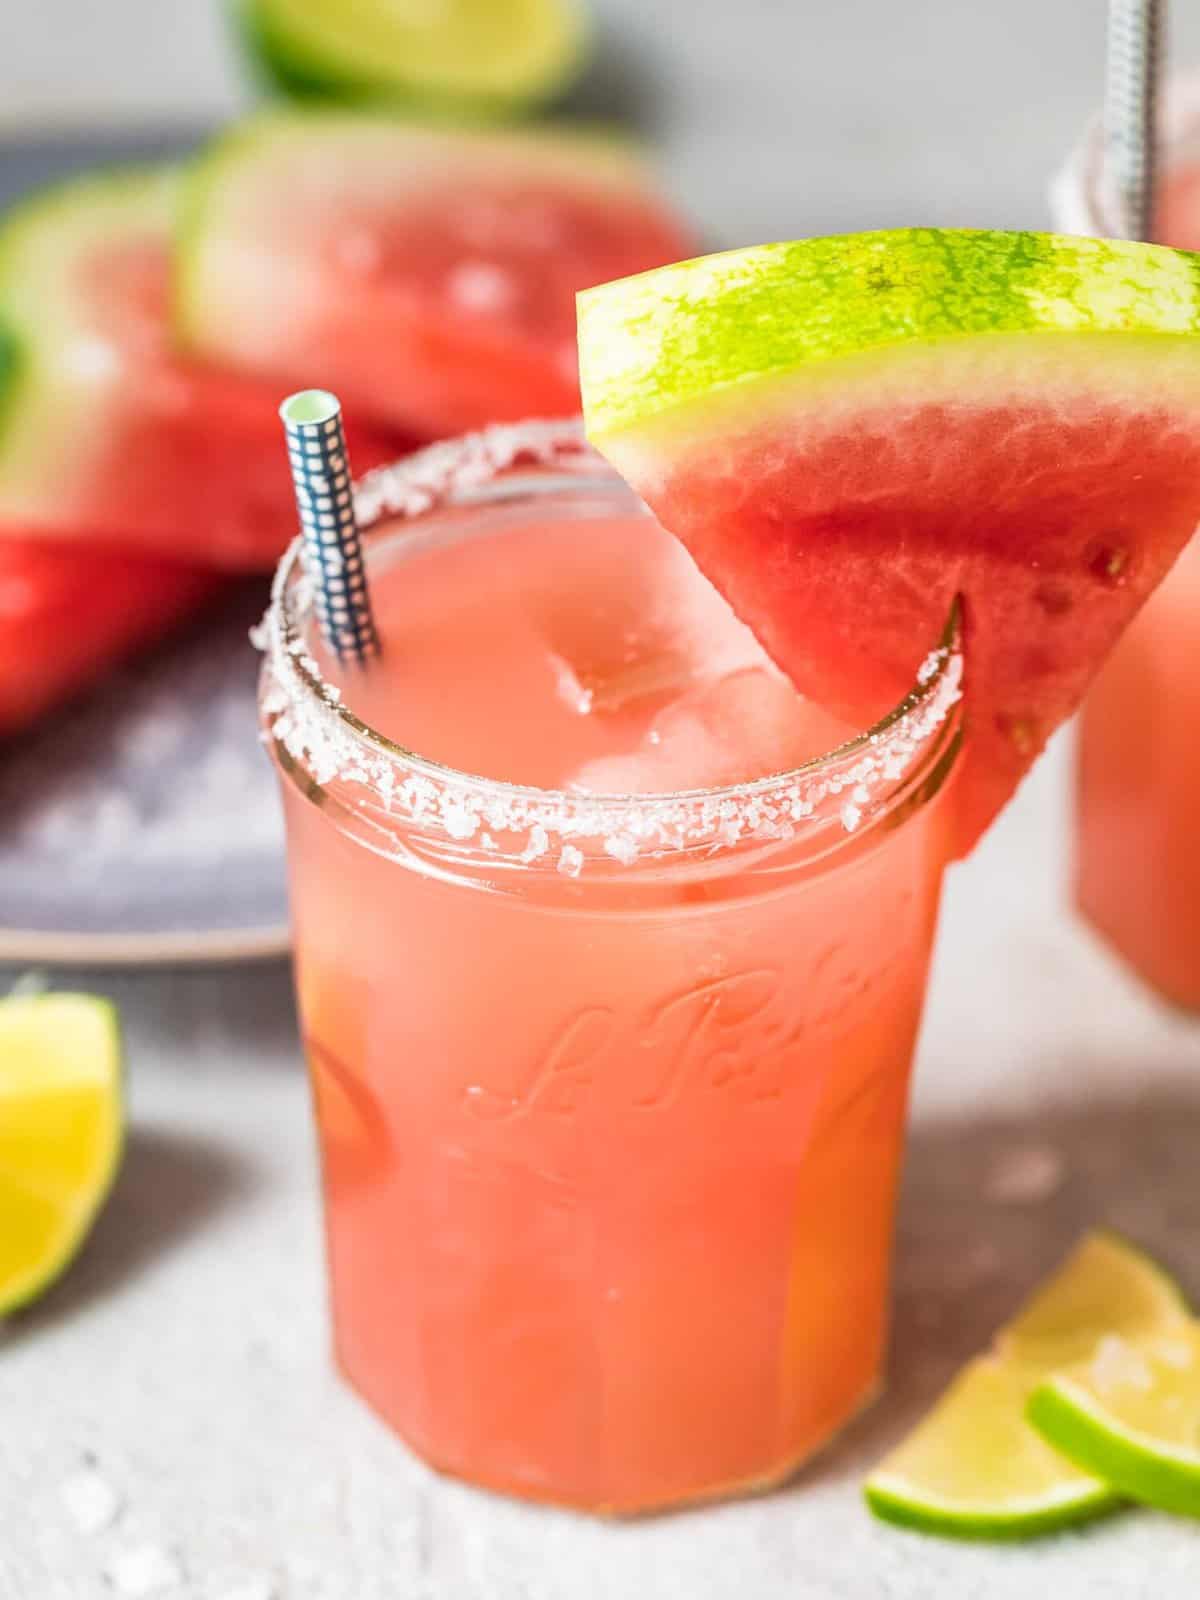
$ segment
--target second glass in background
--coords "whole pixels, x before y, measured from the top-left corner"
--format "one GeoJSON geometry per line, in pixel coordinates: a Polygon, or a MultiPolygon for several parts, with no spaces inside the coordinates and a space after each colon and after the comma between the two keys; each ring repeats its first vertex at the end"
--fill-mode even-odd
{"type": "MultiPolygon", "coordinates": [[[[1169,1002],[1200,1011],[1200,851],[1195,824],[1200,802],[1200,540],[1193,540],[1127,633],[1093,685],[1080,718],[1076,803],[1076,896],[1080,910],[1126,962],[1169,1002]]],[[[1163,111],[1165,143],[1161,166],[1156,233],[1161,242],[1186,249],[1200,249],[1200,76],[1190,75],[1169,84],[1163,111]]],[[[1103,236],[1118,232],[1114,200],[1106,185],[1101,131],[1097,120],[1055,180],[1051,192],[1054,225],[1063,232],[1103,236]]]]}

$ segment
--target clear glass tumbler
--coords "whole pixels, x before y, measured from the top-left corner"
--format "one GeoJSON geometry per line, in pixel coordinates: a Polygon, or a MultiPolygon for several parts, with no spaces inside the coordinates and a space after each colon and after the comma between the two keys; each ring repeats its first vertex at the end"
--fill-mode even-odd
{"type": "MultiPolygon", "coordinates": [[[[863,737],[795,771],[737,786],[669,795],[600,798],[517,787],[445,768],[391,742],[330,693],[307,649],[312,618],[296,549],[283,562],[266,628],[261,710],[286,809],[298,996],[320,1137],[335,1348],[344,1375],[409,1444],[434,1467],[516,1495],[623,1513],[757,1487],[787,1475],[874,1394],[884,1350],[895,1195],[912,1059],[949,840],[943,797],[959,743],[956,646],[950,641],[901,707],[863,737]]],[[[569,539],[590,520],[645,511],[618,478],[596,471],[496,480],[418,518],[381,523],[367,538],[369,572],[413,548],[504,536],[525,516],[552,517],[569,539]]]]}
{"type": "MultiPolygon", "coordinates": [[[[1200,861],[1195,822],[1200,803],[1200,750],[1194,732],[1200,721],[1200,542],[1193,540],[1121,641],[1093,685],[1080,718],[1076,797],[1076,897],[1080,910],[1120,956],[1164,998],[1189,1010],[1200,1010],[1200,861]]],[[[1157,230],[1163,242],[1186,248],[1200,247],[1200,76],[1190,74],[1170,83],[1163,106],[1164,145],[1157,230]]],[[[1115,232],[1115,206],[1106,180],[1101,129],[1096,120],[1053,182],[1051,196],[1055,225],[1064,231],[1101,236],[1115,232]]]]}

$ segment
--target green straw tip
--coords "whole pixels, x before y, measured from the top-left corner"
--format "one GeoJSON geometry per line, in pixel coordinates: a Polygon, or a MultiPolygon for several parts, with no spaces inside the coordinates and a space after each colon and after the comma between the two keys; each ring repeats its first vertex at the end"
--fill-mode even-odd
{"type": "Polygon", "coordinates": [[[279,414],[285,425],[325,423],[336,417],[341,409],[337,397],[328,391],[320,389],[308,389],[296,393],[285,399],[280,406],[279,414]]]}

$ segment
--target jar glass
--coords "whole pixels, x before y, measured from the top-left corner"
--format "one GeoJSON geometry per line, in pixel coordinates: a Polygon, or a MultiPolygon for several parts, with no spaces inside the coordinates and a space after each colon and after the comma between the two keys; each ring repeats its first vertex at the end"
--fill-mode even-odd
{"type": "MultiPolygon", "coordinates": [[[[264,630],[263,724],[280,776],[287,823],[297,989],[320,1138],[335,1349],[345,1377],[432,1466],[510,1493],[600,1510],[633,1511],[757,1487],[788,1475],[875,1392],[884,1347],[894,1204],[910,1068],[951,832],[943,799],[959,743],[957,639],[946,639],[903,704],[868,734],[794,771],[723,789],[609,798],[527,789],[455,771],[407,751],[365,724],[324,683],[310,654],[307,583],[295,548],[283,562],[264,630]]],[[[586,459],[572,471],[509,475],[453,492],[422,515],[379,524],[366,538],[368,571],[459,539],[502,538],[525,517],[554,518],[568,538],[585,520],[646,512],[619,478],[586,459]]]]}
{"type": "MultiPolygon", "coordinates": [[[[1080,717],[1077,753],[1075,887],[1077,907],[1122,959],[1164,998],[1188,1010],[1200,1010],[1200,851],[1196,848],[1195,819],[1200,803],[1200,753],[1193,733],[1200,718],[1200,676],[1195,669],[1200,632],[1200,541],[1192,540],[1120,641],[1093,684],[1080,717]]],[[[1200,244],[1200,75],[1190,74],[1170,81],[1164,101],[1158,233],[1163,242],[1195,250],[1200,244]]],[[[1102,236],[1114,232],[1116,211],[1106,179],[1101,131],[1097,118],[1055,180],[1051,194],[1055,225],[1065,231],[1102,236]]]]}

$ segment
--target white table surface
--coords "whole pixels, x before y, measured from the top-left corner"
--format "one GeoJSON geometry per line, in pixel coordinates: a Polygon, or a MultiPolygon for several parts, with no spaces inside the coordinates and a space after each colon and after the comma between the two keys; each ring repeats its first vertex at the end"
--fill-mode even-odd
{"type": "MultiPolygon", "coordinates": [[[[1182,1600],[1200,1593],[1200,1528],[1144,1513],[1027,1548],[958,1547],[876,1526],[859,1504],[861,1475],[1086,1226],[1109,1222],[1159,1251],[1200,1295],[1200,1028],[1157,1008],[1064,910],[1068,752],[1060,743],[978,855],[951,875],[917,1077],[915,1117],[901,1217],[895,1331],[887,1396],[793,1486],[766,1498],[638,1523],[608,1525],[504,1502],[431,1476],[337,1383],[328,1365],[313,1148],[286,969],[74,976],[121,1002],[128,1038],[133,1129],[122,1178],[83,1258],[40,1307],[0,1331],[0,1600],[83,1600],[134,1592],[155,1566],[173,1580],[154,1592],[196,1600],[716,1600],[743,1593],[757,1600],[1026,1600],[1032,1593],[1092,1600],[1182,1600]],[[1031,1147],[1061,1176],[1055,1191],[1024,1203],[999,1198],[1004,1177],[1031,1147]],[[107,1527],[84,1532],[78,1477],[83,1468],[117,1501],[107,1527]]],[[[1089,105],[1097,79],[1100,0],[799,4],[611,0],[605,9],[628,66],[608,75],[641,109],[685,198],[724,240],[904,221],[1039,223],[1042,177],[1089,105]]],[[[85,33],[101,11],[120,36],[124,9],[47,3],[25,9],[12,62],[29,64],[31,16],[69,10],[85,33]]],[[[203,115],[222,90],[201,50],[178,111],[203,115]]],[[[152,59],[131,76],[97,44],[92,58],[121,92],[153,75],[152,59]]],[[[0,155],[32,175],[42,154],[0,155]]],[[[1196,11],[1179,23],[1200,57],[1196,11]]]]}

